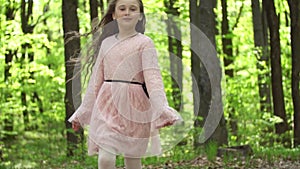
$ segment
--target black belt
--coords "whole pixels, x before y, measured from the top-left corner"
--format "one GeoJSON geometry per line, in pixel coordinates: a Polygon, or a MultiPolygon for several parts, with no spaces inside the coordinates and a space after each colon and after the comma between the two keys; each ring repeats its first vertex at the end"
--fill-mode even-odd
{"type": "Polygon", "coordinates": [[[141,85],[147,97],[149,98],[149,94],[148,94],[145,82],[141,83],[143,82],[130,81],[122,80],[103,80],[106,82],[118,82],[125,83],[134,84],[141,85]]]}

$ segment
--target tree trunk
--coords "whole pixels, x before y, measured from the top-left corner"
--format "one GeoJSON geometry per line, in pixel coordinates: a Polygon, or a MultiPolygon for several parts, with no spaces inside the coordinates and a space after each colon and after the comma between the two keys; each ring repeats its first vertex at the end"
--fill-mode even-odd
{"type": "MultiPolygon", "coordinates": [[[[93,21],[94,19],[98,18],[98,1],[96,0],[91,0],[89,1],[90,5],[90,18],[92,22],[92,26],[93,25],[93,21]]],[[[96,21],[94,21],[94,22],[98,22],[96,21]]]]}
{"type": "MultiPolygon", "coordinates": [[[[14,56],[16,56],[17,52],[12,50],[7,49],[5,55],[5,63],[4,80],[7,85],[8,88],[10,83],[9,78],[11,75],[9,71],[10,71],[12,61],[14,56]]],[[[4,131],[11,132],[12,132],[14,127],[13,128],[14,119],[13,112],[6,112],[4,116],[4,131]]],[[[5,98],[6,102],[10,102],[9,101],[12,96],[10,93],[6,92],[5,93],[5,98]]],[[[5,137],[9,136],[8,134],[7,136],[3,136],[5,137]]]]}
{"type": "Polygon", "coordinates": [[[65,52],[64,50],[65,59],[66,77],[65,75],[66,85],[65,103],[66,115],[66,119],[65,123],[67,130],[67,155],[72,156],[76,153],[73,151],[77,148],[79,143],[83,143],[83,130],[79,131],[78,134],[71,132],[71,124],[67,121],[74,112],[75,110],[75,103],[81,102],[81,98],[76,95],[81,91],[80,75],[73,78],[76,72],[74,72],[75,68],[74,64],[67,63],[71,57],[78,57],[80,48],[80,39],[76,38],[71,40],[67,43],[68,37],[69,39],[72,35],[69,33],[73,31],[79,32],[79,21],[77,13],[78,4],[78,0],[62,0],[62,8],[63,26],[64,34],[65,52]],[[73,92],[73,85],[75,90],[73,92]],[[79,133],[79,138],[78,136],[79,133]]]}
{"type": "Polygon", "coordinates": [[[104,4],[103,0],[99,0],[99,4],[100,8],[101,16],[103,16],[105,11],[104,10],[104,4]]]}
{"type": "MultiPolygon", "coordinates": [[[[222,48],[224,55],[224,62],[226,79],[229,78],[233,78],[234,76],[234,70],[231,68],[230,67],[234,62],[233,50],[232,48],[233,44],[232,39],[232,32],[229,27],[228,15],[227,6],[227,0],[221,0],[222,8],[222,48]]],[[[228,108],[229,118],[229,123],[232,134],[238,138],[238,127],[237,118],[235,114],[235,107],[230,104],[228,108]]],[[[232,99],[230,95],[228,98],[229,99],[228,102],[231,103],[232,103],[232,99]]]]}
{"type": "MultiPolygon", "coordinates": [[[[205,124],[206,119],[209,115],[208,113],[212,105],[211,104],[212,97],[211,86],[212,84],[209,78],[206,68],[203,63],[194,51],[192,49],[191,54],[191,59],[192,73],[194,76],[193,84],[194,102],[194,110],[196,117],[194,128],[198,131],[197,128],[204,126],[203,130],[206,142],[206,137],[210,137],[208,141],[216,141],[219,145],[223,144],[227,144],[227,132],[225,120],[222,113],[221,119],[215,122],[218,124],[216,129],[213,129],[212,135],[207,135],[209,129],[205,128],[205,124]],[[199,96],[197,91],[199,90],[199,96]]],[[[199,29],[206,35],[213,46],[215,47],[215,16],[213,10],[216,4],[216,1],[208,0],[201,0],[199,5],[196,0],[190,0],[190,17],[191,23],[199,29]]],[[[193,30],[191,32],[191,45],[194,46],[202,45],[199,37],[195,37],[193,30]]],[[[199,132],[196,132],[194,136],[194,145],[199,147],[203,138],[201,138],[201,133],[199,132]]],[[[219,85],[219,97],[221,92],[220,86],[221,79],[217,83],[212,85],[219,85]]],[[[208,124],[212,126],[215,124],[208,124]]],[[[217,73],[221,74],[221,71],[217,73]]],[[[223,114],[223,107],[222,112],[223,114]]]]}
{"type": "MultiPolygon", "coordinates": [[[[8,88],[10,85],[9,78],[11,75],[10,70],[13,58],[13,57],[17,55],[17,51],[16,50],[6,49],[5,56],[5,60],[4,77],[4,81],[8,88]]],[[[17,10],[16,5],[14,5],[15,2],[8,1],[6,7],[5,14],[7,22],[15,19],[15,14],[17,10]]],[[[11,132],[13,131],[14,125],[13,127],[14,119],[13,112],[6,112],[4,116],[4,131],[11,132]]],[[[10,93],[6,92],[5,94],[5,98],[6,102],[8,102],[12,96],[11,95],[10,93]]],[[[3,137],[5,138],[10,136],[8,135],[7,135],[3,137]]]]}
{"type": "MultiPolygon", "coordinates": [[[[28,23],[32,16],[33,2],[33,0],[29,0],[29,1],[22,0],[21,3],[21,27],[24,34],[32,33],[33,31],[33,27],[28,23]]],[[[25,128],[25,130],[29,130],[29,124],[30,126],[29,119],[29,113],[27,108],[28,106],[27,100],[27,96],[26,91],[22,90],[21,93],[21,101],[23,108],[24,106],[23,115],[23,121],[25,128]]],[[[21,63],[21,67],[22,69],[25,63],[26,65],[26,59],[27,47],[31,45],[28,43],[24,43],[26,44],[22,44],[22,52],[21,63]]],[[[25,84],[26,86],[24,77],[22,77],[22,81],[21,83],[23,87],[25,84]]]]}
{"type": "MultiPolygon", "coordinates": [[[[174,109],[178,111],[179,112],[183,109],[182,98],[182,76],[183,72],[182,65],[182,51],[183,49],[181,40],[182,36],[179,24],[178,19],[180,15],[179,8],[178,8],[174,6],[177,1],[178,0],[164,0],[164,5],[166,8],[165,13],[166,13],[168,17],[166,21],[165,21],[167,25],[168,41],[168,48],[170,63],[171,80],[172,96],[172,101],[174,109]]],[[[178,143],[178,145],[185,145],[187,144],[187,140],[185,139],[178,143]]]]}
{"type": "MultiPolygon", "coordinates": [[[[22,30],[24,34],[32,34],[35,26],[35,24],[33,24],[32,11],[33,13],[33,0],[27,0],[29,1],[22,0],[21,3],[21,24],[22,30]]],[[[34,60],[34,53],[32,49],[32,45],[29,43],[25,43],[23,44],[22,45],[22,54],[21,65],[26,64],[25,62],[27,57],[28,62],[33,62],[34,60]]],[[[31,96],[31,101],[34,102],[38,102],[39,109],[42,114],[43,110],[42,101],[39,97],[38,92],[34,91],[31,96]]],[[[23,111],[25,129],[30,129],[29,113],[27,109],[27,108],[26,108],[23,111]]],[[[23,107],[27,107],[28,104],[27,96],[26,91],[22,91],[21,94],[21,99],[23,107]]],[[[32,72],[28,72],[30,73],[30,77],[29,78],[33,79],[34,77],[34,73],[32,72]]],[[[24,78],[22,81],[23,85],[27,85],[28,84],[24,84],[24,78]]],[[[32,112],[34,118],[34,116],[35,112],[32,112]]]]}
{"type": "MultiPolygon", "coordinates": [[[[91,29],[97,28],[95,27],[99,24],[98,21],[99,23],[98,14],[99,16],[98,9],[98,0],[89,0],[90,9],[90,13],[91,29]]],[[[96,37],[100,35],[94,34],[93,34],[93,39],[98,38],[96,37]]]]}
{"type": "Polygon", "coordinates": [[[299,92],[300,84],[300,30],[300,4],[298,0],[288,0],[290,10],[291,26],[291,34],[292,54],[292,94],[294,110],[294,147],[296,147],[300,145],[300,90],[299,92]]]}
{"type": "Polygon", "coordinates": [[[270,87],[268,83],[269,81],[269,76],[270,76],[268,72],[269,68],[268,46],[268,41],[267,41],[264,29],[265,18],[261,10],[260,4],[259,0],[252,0],[252,17],[254,33],[254,38],[255,48],[257,55],[257,68],[259,71],[258,80],[258,84],[260,100],[260,108],[261,112],[271,112],[271,104],[270,87]]]}
{"type": "MultiPolygon", "coordinates": [[[[53,33],[51,29],[51,28],[48,27],[48,22],[46,17],[43,21],[44,26],[48,28],[44,31],[45,33],[46,35],[47,33],[47,38],[49,42],[53,41],[52,34],[53,33]]],[[[43,11],[43,15],[46,15],[50,10],[50,1],[48,1],[44,6],[43,11]]],[[[44,45],[46,46],[42,46],[46,49],[46,54],[49,55],[51,54],[51,50],[48,46],[44,45]]],[[[52,69],[53,63],[48,63],[48,65],[47,65],[49,69],[52,69]]]]}
{"type": "MultiPolygon", "coordinates": [[[[271,94],[269,80],[270,82],[270,72],[269,74],[270,66],[268,52],[269,52],[268,47],[268,35],[266,22],[265,10],[261,9],[259,0],[253,0],[251,1],[252,5],[252,17],[254,36],[254,43],[256,54],[257,62],[256,66],[259,71],[258,76],[258,85],[260,100],[260,111],[263,113],[272,113],[271,100],[271,94]]],[[[271,132],[272,130],[271,128],[267,128],[264,132],[271,132]]],[[[272,146],[273,142],[274,141],[270,140],[270,141],[272,146]]],[[[262,113],[261,116],[259,117],[262,117],[262,113]]]]}
{"type": "MultiPolygon", "coordinates": [[[[275,124],[275,126],[276,134],[280,135],[283,134],[288,131],[287,117],[286,116],[284,98],[282,81],[282,77],[281,58],[280,59],[281,51],[280,45],[279,22],[279,18],[276,13],[275,5],[273,0],[263,0],[263,6],[266,11],[270,34],[271,54],[270,53],[271,59],[271,76],[272,88],[273,104],[274,114],[282,119],[282,122],[275,124]]],[[[287,146],[290,146],[290,142],[288,138],[282,138],[281,142],[287,146]]]]}
{"type": "Polygon", "coordinates": [[[165,13],[166,12],[168,16],[168,18],[166,22],[167,23],[168,41],[168,48],[170,60],[170,66],[172,82],[172,97],[174,105],[174,108],[179,112],[182,108],[181,100],[182,94],[181,96],[182,82],[182,52],[181,33],[180,29],[178,26],[178,22],[177,20],[180,14],[178,10],[179,9],[173,6],[177,2],[172,0],[168,1],[165,0],[164,2],[166,9],[165,13]]]}

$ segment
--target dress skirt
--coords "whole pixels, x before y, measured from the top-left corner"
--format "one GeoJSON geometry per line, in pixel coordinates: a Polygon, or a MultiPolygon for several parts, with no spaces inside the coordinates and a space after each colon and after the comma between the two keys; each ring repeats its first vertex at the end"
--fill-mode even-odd
{"type": "Polygon", "coordinates": [[[116,154],[123,154],[124,156],[137,157],[145,156],[145,154],[157,155],[161,153],[158,130],[151,130],[152,124],[151,108],[149,100],[144,91],[141,85],[118,82],[104,82],[100,90],[94,106],[89,129],[88,151],[89,156],[98,152],[99,147],[116,154]]]}

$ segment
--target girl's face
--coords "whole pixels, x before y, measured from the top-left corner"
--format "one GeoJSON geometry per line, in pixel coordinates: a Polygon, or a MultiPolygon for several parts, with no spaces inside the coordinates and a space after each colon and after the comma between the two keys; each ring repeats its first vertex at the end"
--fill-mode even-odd
{"type": "Polygon", "coordinates": [[[129,26],[134,28],[138,21],[142,19],[142,15],[140,13],[140,5],[138,1],[136,0],[118,0],[116,4],[115,11],[113,14],[113,18],[116,19],[117,19],[119,26],[124,26],[128,27],[129,26]]]}

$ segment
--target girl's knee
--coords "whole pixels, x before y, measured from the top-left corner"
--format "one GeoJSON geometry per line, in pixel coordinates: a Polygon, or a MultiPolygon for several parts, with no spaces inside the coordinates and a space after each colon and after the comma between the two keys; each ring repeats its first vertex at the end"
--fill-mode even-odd
{"type": "Polygon", "coordinates": [[[108,167],[107,168],[115,165],[115,161],[112,157],[102,156],[103,157],[100,156],[98,160],[100,165],[104,167],[108,167]]]}
{"type": "Polygon", "coordinates": [[[140,169],[142,168],[141,159],[139,158],[129,158],[127,157],[123,160],[125,160],[125,163],[126,169],[140,169]]]}
{"type": "Polygon", "coordinates": [[[115,169],[115,164],[116,158],[114,154],[109,153],[105,151],[101,151],[100,153],[99,151],[98,162],[99,169],[115,169]]]}

